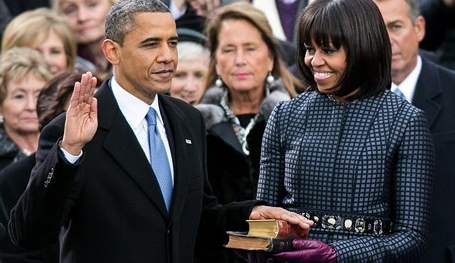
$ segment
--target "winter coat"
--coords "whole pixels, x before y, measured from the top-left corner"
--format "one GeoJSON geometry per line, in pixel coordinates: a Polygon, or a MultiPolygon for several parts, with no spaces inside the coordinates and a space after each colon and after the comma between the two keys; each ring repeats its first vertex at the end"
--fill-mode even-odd
{"type": "Polygon", "coordinates": [[[236,135],[233,126],[229,120],[228,116],[220,103],[226,95],[227,91],[226,87],[213,87],[208,89],[200,103],[196,106],[201,112],[205,120],[207,131],[207,152],[208,174],[214,195],[217,197],[220,203],[225,204],[234,201],[246,200],[255,198],[257,181],[259,173],[259,167],[260,153],[262,137],[268,117],[276,104],[281,101],[290,99],[290,96],[280,80],[276,80],[267,87],[268,93],[260,105],[260,112],[256,115],[256,119],[254,125],[246,137],[246,144],[242,145],[236,135]],[[245,153],[244,148],[248,148],[249,154],[245,153]]]}
{"type": "Polygon", "coordinates": [[[0,125],[0,171],[4,168],[10,164],[19,160],[26,157],[28,155],[27,154],[20,150],[20,149],[9,137],[4,129],[2,122],[0,125]]]}

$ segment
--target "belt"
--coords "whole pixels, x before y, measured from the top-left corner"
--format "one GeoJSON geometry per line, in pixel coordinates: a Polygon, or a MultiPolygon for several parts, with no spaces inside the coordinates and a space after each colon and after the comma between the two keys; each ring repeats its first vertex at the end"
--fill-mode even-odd
{"type": "Polygon", "coordinates": [[[291,211],[300,214],[314,222],[312,228],[328,231],[337,231],[354,233],[359,234],[384,235],[390,234],[392,230],[392,221],[387,219],[348,214],[343,214],[320,211],[309,211],[296,208],[285,208],[291,211]]]}

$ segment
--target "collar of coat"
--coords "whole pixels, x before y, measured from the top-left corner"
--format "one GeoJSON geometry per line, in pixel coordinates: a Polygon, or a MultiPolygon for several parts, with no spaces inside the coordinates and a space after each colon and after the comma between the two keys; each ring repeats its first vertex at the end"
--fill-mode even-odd
{"type": "MultiPolygon", "coordinates": [[[[224,111],[220,106],[220,102],[223,96],[226,87],[217,87],[213,86],[208,89],[205,94],[200,103],[196,107],[203,115],[205,122],[207,130],[213,125],[219,123],[223,121],[227,121],[224,111]]],[[[290,96],[286,89],[283,85],[281,80],[275,80],[274,82],[270,83],[268,87],[270,91],[269,95],[267,95],[261,103],[260,108],[260,113],[267,121],[273,109],[280,101],[289,100],[290,96]]]]}

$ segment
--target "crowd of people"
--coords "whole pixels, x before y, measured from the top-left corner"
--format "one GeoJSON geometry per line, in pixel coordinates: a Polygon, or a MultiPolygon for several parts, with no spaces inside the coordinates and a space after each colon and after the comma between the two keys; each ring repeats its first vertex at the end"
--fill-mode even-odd
{"type": "Polygon", "coordinates": [[[0,263],[33,262],[216,262],[220,263],[271,262],[455,262],[455,206],[451,198],[455,182],[455,166],[450,156],[455,152],[455,72],[453,66],[453,0],[83,0],[19,1],[0,0],[0,263]],[[274,254],[227,249],[227,230],[248,231],[246,219],[281,219],[302,227],[309,238],[293,240],[291,251],[274,254]]]}

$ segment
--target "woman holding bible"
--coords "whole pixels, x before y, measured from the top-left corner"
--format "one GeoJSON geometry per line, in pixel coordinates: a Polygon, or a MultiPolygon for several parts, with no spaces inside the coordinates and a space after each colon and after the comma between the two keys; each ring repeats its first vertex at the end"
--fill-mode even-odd
{"type": "Polygon", "coordinates": [[[303,12],[298,22],[297,35],[297,66],[304,79],[311,87],[293,100],[281,102],[274,108],[266,127],[263,140],[257,198],[275,206],[280,206],[299,213],[314,221],[308,239],[297,239],[293,241],[293,251],[267,255],[257,252],[247,253],[250,262],[356,262],[418,262],[425,250],[429,225],[434,159],[433,146],[424,113],[390,91],[391,46],[381,14],[372,0],[314,0],[303,12]]]}

